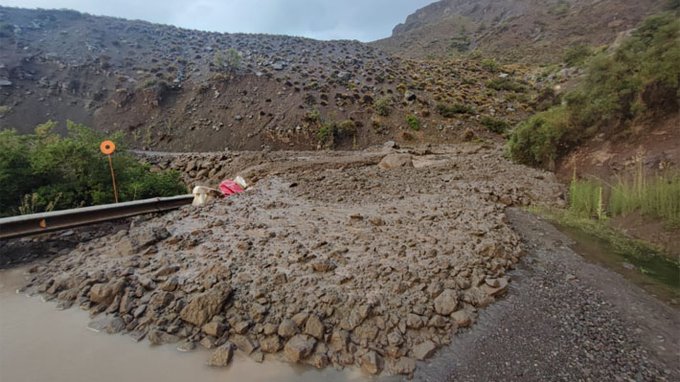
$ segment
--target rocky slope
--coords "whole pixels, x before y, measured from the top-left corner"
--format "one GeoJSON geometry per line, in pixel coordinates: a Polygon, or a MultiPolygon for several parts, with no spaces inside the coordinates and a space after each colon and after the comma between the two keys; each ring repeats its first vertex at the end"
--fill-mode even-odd
{"type": "Polygon", "coordinates": [[[391,37],[375,42],[375,46],[404,57],[448,57],[475,50],[486,55],[513,62],[560,62],[566,47],[579,44],[599,46],[613,42],[617,35],[634,27],[646,16],[660,10],[667,2],[663,0],[606,0],[602,1],[580,0],[515,0],[505,1],[483,0],[441,0],[423,8],[408,17],[404,23],[395,27],[391,37]]]}
{"type": "Polygon", "coordinates": [[[0,128],[15,128],[29,133],[35,125],[51,119],[61,122],[70,119],[107,131],[120,130],[131,135],[135,146],[174,151],[200,151],[232,149],[291,148],[316,148],[320,143],[341,148],[361,147],[391,139],[449,141],[486,133],[480,122],[481,116],[492,116],[512,123],[527,115],[533,90],[522,67],[507,68],[505,74],[484,69],[474,62],[444,61],[425,63],[400,59],[356,41],[320,41],[286,36],[207,33],[136,21],[86,15],[71,11],[28,10],[0,7],[0,128]],[[521,91],[497,89],[486,84],[501,75],[521,84],[521,91]],[[459,103],[467,107],[445,118],[437,113],[437,103],[459,103]],[[419,119],[420,127],[410,128],[405,119],[408,114],[419,119]]]}

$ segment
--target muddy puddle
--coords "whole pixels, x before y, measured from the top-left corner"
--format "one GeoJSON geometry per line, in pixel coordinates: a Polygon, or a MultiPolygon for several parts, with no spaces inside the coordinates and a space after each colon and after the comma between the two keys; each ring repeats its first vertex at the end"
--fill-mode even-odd
{"type": "Polygon", "coordinates": [[[338,371],[333,369],[319,370],[294,366],[270,359],[260,364],[237,352],[231,366],[222,370],[204,366],[208,356],[208,351],[178,352],[173,346],[151,346],[146,342],[138,343],[126,336],[93,332],[86,327],[89,321],[88,313],[76,308],[58,312],[54,303],[42,301],[40,297],[29,297],[15,292],[23,283],[25,268],[0,271],[0,382],[43,381],[59,382],[90,381],[162,381],[166,382],[195,380],[202,381],[358,381],[366,379],[360,371],[338,371]]]}
{"type": "Polygon", "coordinates": [[[570,247],[587,260],[604,266],[621,274],[627,279],[641,287],[664,302],[669,303],[676,308],[680,308],[680,267],[662,256],[654,254],[643,258],[630,254],[622,253],[616,250],[606,241],[593,236],[579,229],[555,225],[558,229],[569,237],[574,242],[570,247]]]}

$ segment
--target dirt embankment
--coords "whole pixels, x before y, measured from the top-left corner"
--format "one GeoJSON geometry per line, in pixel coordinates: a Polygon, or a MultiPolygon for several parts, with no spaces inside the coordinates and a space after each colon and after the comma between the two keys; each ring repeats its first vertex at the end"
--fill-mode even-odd
{"type": "MultiPolygon", "coordinates": [[[[629,182],[641,172],[644,177],[651,177],[659,175],[673,175],[678,173],[680,166],[680,113],[672,112],[634,123],[624,131],[609,131],[602,133],[573,150],[559,162],[555,175],[564,183],[570,183],[575,171],[578,178],[588,179],[615,185],[621,180],[629,182]]],[[[635,238],[646,241],[663,250],[674,259],[680,256],[680,228],[667,226],[664,222],[636,213],[613,218],[610,223],[618,229],[635,238]]]]}
{"type": "Polygon", "coordinates": [[[61,307],[78,306],[100,316],[92,325],[112,333],[121,332],[156,343],[176,343],[185,351],[201,345],[213,350],[210,364],[227,365],[235,348],[259,360],[272,357],[324,367],[358,366],[370,374],[412,374],[418,361],[431,357],[439,348],[451,342],[457,330],[473,324],[478,312],[504,293],[512,279],[506,274],[522,257],[519,239],[505,220],[506,206],[558,202],[562,190],[551,174],[510,164],[503,158],[501,148],[469,145],[404,152],[386,162],[407,164],[387,171],[375,165],[385,153],[335,153],[331,158],[307,153],[255,166],[258,180],[251,190],[200,209],[188,207],[151,220],[138,219],[116,235],[84,243],[72,252],[32,268],[33,279],[24,290],[58,300],[61,307]]]}

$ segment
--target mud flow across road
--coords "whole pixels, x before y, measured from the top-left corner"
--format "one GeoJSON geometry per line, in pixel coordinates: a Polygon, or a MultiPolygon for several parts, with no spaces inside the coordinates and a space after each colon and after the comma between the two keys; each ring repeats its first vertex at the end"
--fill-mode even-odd
{"type": "Polygon", "coordinates": [[[159,345],[168,345],[200,355],[213,365],[282,361],[324,369],[328,366],[370,374],[417,376],[427,368],[427,362],[451,342],[456,343],[456,333],[473,325],[481,311],[507,292],[514,278],[510,273],[524,254],[519,238],[506,219],[506,206],[559,203],[562,189],[551,174],[511,164],[503,158],[502,148],[478,145],[461,145],[401,153],[379,168],[378,163],[388,152],[274,154],[270,161],[260,159],[241,173],[257,181],[251,190],[199,209],[188,207],[153,219],[135,219],[125,231],[83,243],[70,253],[31,267],[29,281],[23,292],[55,300],[60,308],[79,306],[94,315],[91,327],[111,333],[120,333],[159,345]]]}

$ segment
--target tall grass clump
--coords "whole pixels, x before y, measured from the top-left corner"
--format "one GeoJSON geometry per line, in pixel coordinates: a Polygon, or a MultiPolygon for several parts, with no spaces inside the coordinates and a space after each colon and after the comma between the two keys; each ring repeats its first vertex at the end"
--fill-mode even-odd
{"type": "Polygon", "coordinates": [[[569,189],[569,211],[575,215],[586,218],[596,218],[603,221],[606,217],[615,217],[637,212],[645,216],[660,219],[672,227],[680,227],[680,174],[665,174],[648,177],[644,176],[641,165],[633,177],[618,177],[614,183],[608,183],[598,180],[584,180],[573,177],[569,189]]]}
{"type": "Polygon", "coordinates": [[[616,184],[612,186],[609,201],[609,209],[612,216],[623,215],[638,211],[644,215],[658,217],[673,226],[680,226],[680,175],[661,175],[647,179],[642,175],[637,174],[631,179],[619,178],[616,184]]]}
{"type": "Polygon", "coordinates": [[[591,218],[592,217],[596,217],[600,220],[604,217],[603,200],[603,189],[601,185],[596,182],[587,180],[579,180],[573,179],[569,188],[569,207],[571,212],[579,216],[591,218]]]}

